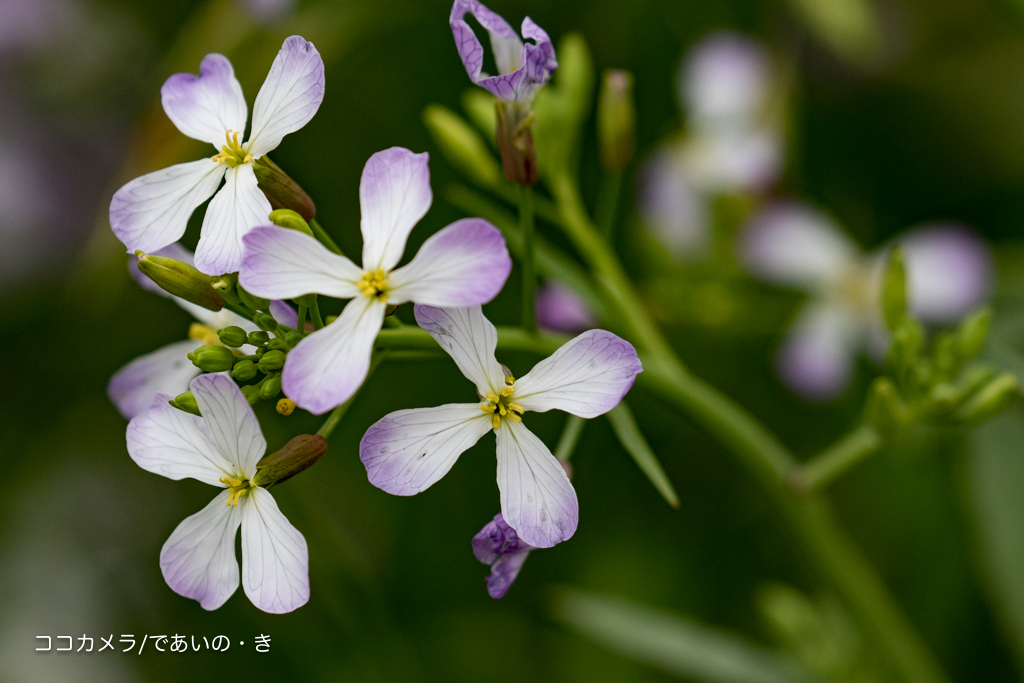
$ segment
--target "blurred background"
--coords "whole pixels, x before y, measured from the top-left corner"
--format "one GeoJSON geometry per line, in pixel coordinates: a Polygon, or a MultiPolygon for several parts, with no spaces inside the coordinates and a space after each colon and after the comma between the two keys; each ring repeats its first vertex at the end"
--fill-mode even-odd
{"type": "MultiPolygon", "coordinates": [[[[108,229],[107,209],[112,192],[136,175],[211,153],[177,131],[159,108],[159,87],[172,72],[197,70],[203,54],[220,51],[232,60],[250,105],[283,39],[297,32],[315,43],[327,65],[326,97],[317,116],[272,155],[316,200],[319,220],[348,254],[359,252],[358,176],[370,154],[395,144],[430,153],[434,206],[410,238],[409,255],[430,234],[465,214],[445,198],[459,177],[427,132],[421,113],[433,103],[461,112],[469,82],[453,46],[447,0],[232,0],[153,2],[127,0],[0,0],[0,323],[7,361],[0,410],[0,681],[221,681],[229,679],[336,681],[536,681],[783,680],[756,665],[758,655],[796,661],[819,680],[881,681],[842,609],[809,578],[806,563],[760,490],[730,452],[648,394],[630,394],[636,419],[680,496],[679,510],[668,507],[600,419],[588,424],[573,460],[582,521],[572,541],[532,555],[504,600],[489,599],[469,540],[499,510],[493,458],[486,438],[431,490],[413,498],[392,497],[369,485],[356,448],[365,428],[391,410],[470,399],[450,360],[382,365],[331,439],[329,453],[311,470],[274,491],[282,509],[309,541],[313,598],[285,617],[259,613],[240,591],[212,614],[166,587],[157,562],[160,547],[180,520],[207,504],[210,490],[198,481],[175,482],[144,472],[126,455],[124,420],[105,395],[108,378],[129,360],[186,336],[189,314],[131,282],[123,247],[108,229]],[[723,638],[755,672],[722,677],[631,646],[614,632],[626,622],[604,599],[651,607],[692,636],[723,638]],[[227,653],[121,653],[120,635],[230,636],[227,653]],[[115,653],[36,653],[37,635],[115,636],[115,653]],[[780,614],[797,612],[813,627],[799,644],[779,635],[780,614]],[[271,654],[255,654],[253,638],[270,635],[271,654]]],[[[632,72],[637,109],[636,153],[624,170],[615,244],[685,363],[764,421],[801,457],[809,457],[855,425],[878,363],[865,351],[837,385],[811,392],[788,380],[778,352],[809,294],[760,282],[743,269],[734,238],[760,210],[782,200],[815,207],[868,254],[922,223],[953,222],[982,245],[985,274],[968,304],[992,301],[997,314],[991,354],[1012,371],[1024,370],[1024,234],[1024,4],[1018,0],[566,0],[559,3],[495,0],[489,5],[515,26],[528,14],[559,43],[570,32],[583,36],[598,72],[617,67],[632,72]],[[678,182],[656,162],[668,150],[702,149],[701,98],[688,92],[695,47],[721,36],[754,50],[755,74],[737,90],[763,89],[753,155],[728,149],[676,154],[678,182]]],[[[979,430],[916,429],[852,472],[832,489],[837,517],[879,572],[953,680],[1020,681],[1024,661],[1024,419],[1018,406],[979,430]]],[[[305,413],[283,418],[266,405],[258,411],[271,449],[321,422],[305,413]]],[[[580,170],[584,197],[593,204],[603,188],[592,116],[582,143],[580,170]]],[[[518,321],[518,270],[487,314],[500,325],[518,321]]],[[[530,426],[553,448],[565,417],[531,415],[530,426]]],[[[513,355],[501,359],[520,375],[537,359],[513,355]]],[[[203,214],[198,211],[184,241],[194,247],[203,214]]]]}

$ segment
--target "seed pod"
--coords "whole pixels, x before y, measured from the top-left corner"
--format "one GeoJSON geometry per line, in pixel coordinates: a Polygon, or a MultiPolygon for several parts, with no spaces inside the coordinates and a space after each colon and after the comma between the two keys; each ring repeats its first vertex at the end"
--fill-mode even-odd
{"type": "Polygon", "coordinates": [[[266,456],[257,463],[257,472],[252,481],[253,485],[267,487],[280,483],[314,465],[326,452],[328,447],[327,440],[321,435],[307,435],[295,436],[282,448],[266,456]]]}
{"type": "Polygon", "coordinates": [[[138,258],[137,266],[140,271],[168,293],[212,311],[220,311],[226,301],[213,287],[210,276],[203,274],[191,265],[172,258],[146,254],[140,250],[134,253],[138,258]]]}
{"type": "Polygon", "coordinates": [[[278,166],[265,155],[251,165],[258,181],[258,187],[268,199],[273,209],[292,209],[307,221],[311,220],[315,217],[316,209],[314,202],[298,183],[291,178],[278,166]]]}

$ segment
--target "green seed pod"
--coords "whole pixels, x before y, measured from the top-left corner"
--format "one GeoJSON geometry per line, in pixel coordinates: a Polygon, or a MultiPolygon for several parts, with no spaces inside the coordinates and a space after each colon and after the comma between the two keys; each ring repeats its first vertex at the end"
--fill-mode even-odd
{"type": "Polygon", "coordinates": [[[289,347],[285,340],[281,338],[275,338],[269,342],[268,347],[271,350],[287,351],[289,347]]]}
{"type": "Polygon", "coordinates": [[[218,311],[223,308],[225,300],[213,287],[211,278],[190,265],[172,258],[145,254],[142,250],[134,252],[138,259],[137,267],[140,271],[168,293],[212,311],[218,311]]]}
{"type": "Polygon", "coordinates": [[[177,396],[168,403],[173,407],[183,411],[198,416],[202,416],[195,398],[191,391],[187,391],[177,396]]]}
{"type": "Polygon", "coordinates": [[[247,343],[247,334],[244,329],[237,326],[230,326],[217,331],[221,343],[228,347],[237,348],[247,343]]]}
{"type": "Polygon", "coordinates": [[[281,379],[279,374],[268,378],[263,383],[260,389],[260,399],[272,399],[280,393],[281,389],[281,379]]]}
{"type": "Polygon", "coordinates": [[[278,370],[283,367],[285,360],[285,353],[279,350],[273,350],[265,353],[259,360],[259,369],[265,373],[278,370]]]}
{"type": "Polygon", "coordinates": [[[255,310],[266,311],[269,307],[269,300],[254,296],[239,285],[236,288],[236,292],[243,305],[255,311],[255,310]]]}
{"type": "Polygon", "coordinates": [[[256,486],[268,487],[282,482],[314,465],[327,451],[328,445],[326,439],[320,435],[299,435],[290,440],[286,445],[279,450],[262,458],[257,464],[257,472],[251,483],[256,486]]]}
{"type": "Polygon", "coordinates": [[[278,327],[278,324],[272,315],[268,313],[261,313],[254,314],[253,321],[261,330],[272,331],[278,327]]]}
{"type": "Polygon", "coordinates": [[[316,209],[314,202],[298,183],[291,178],[265,154],[251,165],[258,181],[258,187],[268,199],[273,209],[292,209],[307,221],[311,220],[315,217],[316,209]]]}
{"type": "Polygon", "coordinates": [[[310,236],[313,236],[313,232],[307,222],[300,214],[293,210],[289,209],[276,209],[269,214],[269,220],[277,226],[305,233],[310,236]]]}
{"type": "Polygon", "coordinates": [[[247,340],[250,345],[261,347],[269,342],[270,338],[267,332],[263,331],[256,331],[248,333],[247,340]]]}
{"type": "Polygon", "coordinates": [[[501,171],[496,160],[479,134],[460,117],[445,107],[438,105],[430,105],[424,110],[423,117],[427,129],[450,163],[478,184],[487,187],[497,185],[501,179],[501,171]]]}
{"type": "Polygon", "coordinates": [[[601,162],[606,169],[619,170],[625,167],[633,157],[635,142],[636,115],[632,92],[633,78],[629,72],[622,70],[609,70],[604,73],[599,96],[597,111],[597,120],[601,162]]]}
{"type": "Polygon", "coordinates": [[[974,423],[979,423],[997,414],[1007,407],[1013,399],[1019,395],[1019,389],[1016,377],[1009,373],[1004,373],[991,381],[966,401],[956,416],[965,422],[974,423]]]}
{"type": "Polygon", "coordinates": [[[188,359],[196,366],[206,372],[222,372],[232,369],[236,358],[230,349],[220,345],[203,345],[187,355],[188,359]]]}
{"type": "Polygon", "coordinates": [[[244,360],[237,363],[233,368],[231,374],[234,379],[241,381],[248,381],[252,379],[257,375],[257,365],[250,360],[244,360]]]}

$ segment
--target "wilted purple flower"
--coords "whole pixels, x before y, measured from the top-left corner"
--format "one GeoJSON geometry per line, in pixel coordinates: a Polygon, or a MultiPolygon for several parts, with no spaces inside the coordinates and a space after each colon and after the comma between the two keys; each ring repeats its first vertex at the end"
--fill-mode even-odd
{"type": "MultiPolygon", "coordinates": [[[[778,202],[759,213],[744,227],[739,246],[741,259],[753,275],[772,283],[804,290],[811,298],[790,329],[777,357],[780,374],[788,386],[810,399],[828,399],[844,391],[852,374],[856,353],[865,346],[876,353],[886,336],[879,304],[886,247],[870,254],[864,253],[829,216],[811,207],[793,202],[778,202]]],[[[893,240],[904,250],[910,312],[926,323],[949,323],[959,318],[984,301],[989,292],[993,274],[992,258],[984,242],[967,227],[949,222],[923,225],[893,240]]]]}
{"type": "Polygon", "coordinates": [[[505,522],[502,514],[498,513],[473,539],[472,544],[474,555],[481,562],[491,567],[491,574],[485,579],[489,595],[496,600],[502,598],[515,580],[529,553],[537,548],[526,543],[517,535],[516,531],[505,522]]]}
{"type": "Polygon", "coordinates": [[[452,6],[450,24],[460,57],[471,80],[503,101],[529,104],[540,87],[547,82],[558,65],[552,43],[547,33],[527,17],[522,21],[522,39],[535,41],[525,44],[506,21],[477,0],[456,0],[452,6]],[[482,72],[484,50],[480,41],[463,17],[470,12],[488,32],[495,61],[499,74],[490,76],[482,72]]]}
{"type": "Polygon", "coordinates": [[[575,334],[592,328],[596,322],[593,313],[585,301],[571,289],[557,282],[550,281],[537,288],[535,305],[537,325],[542,329],[554,332],[575,334]]]}

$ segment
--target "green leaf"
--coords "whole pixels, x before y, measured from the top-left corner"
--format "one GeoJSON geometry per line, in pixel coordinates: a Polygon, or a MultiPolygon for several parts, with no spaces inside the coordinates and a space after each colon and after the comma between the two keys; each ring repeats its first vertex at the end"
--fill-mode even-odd
{"type": "Polygon", "coordinates": [[[806,683],[819,680],[804,671],[794,662],[783,655],[751,642],[741,636],[707,626],[678,614],[637,604],[621,598],[596,595],[572,589],[559,589],[554,600],[554,615],[557,620],[614,651],[672,674],[707,683],[806,683]]]}
{"type": "Polygon", "coordinates": [[[631,411],[626,403],[623,401],[607,414],[608,418],[619,441],[658,491],[673,508],[679,508],[679,501],[678,496],[656,456],[639,429],[631,411]]]}

